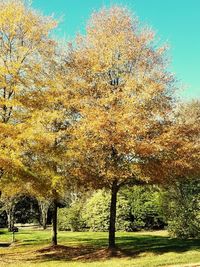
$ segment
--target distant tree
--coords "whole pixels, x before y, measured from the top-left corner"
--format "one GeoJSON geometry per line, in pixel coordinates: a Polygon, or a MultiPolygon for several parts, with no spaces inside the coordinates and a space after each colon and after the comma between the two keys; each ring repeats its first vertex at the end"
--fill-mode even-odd
{"type": "Polygon", "coordinates": [[[45,228],[46,230],[47,225],[47,221],[48,211],[52,202],[52,200],[51,199],[43,198],[38,198],[38,203],[40,211],[40,222],[44,230],[45,228]]]}
{"type": "MultiPolygon", "coordinates": [[[[118,194],[118,198],[116,216],[116,231],[137,231],[143,229],[163,229],[166,225],[163,214],[162,207],[161,194],[162,190],[155,186],[145,186],[122,187],[118,194]]],[[[59,230],[84,231],[88,230],[93,231],[108,231],[109,227],[110,196],[109,191],[103,190],[97,190],[88,194],[80,196],[68,206],[59,210],[58,223],[59,230]]]]}
{"type": "Polygon", "coordinates": [[[14,226],[14,212],[15,206],[17,202],[17,197],[15,196],[13,197],[7,197],[1,198],[1,203],[2,207],[1,208],[1,212],[4,211],[6,212],[7,218],[7,223],[8,231],[12,231],[12,230],[14,226]]]}

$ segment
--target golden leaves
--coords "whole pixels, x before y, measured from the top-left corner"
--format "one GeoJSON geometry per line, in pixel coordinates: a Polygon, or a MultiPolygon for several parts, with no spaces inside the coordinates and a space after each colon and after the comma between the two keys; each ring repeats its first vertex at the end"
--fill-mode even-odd
{"type": "Polygon", "coordinates": [[[187,154],[188,159],[187,163],[180,148],[184,146],[186,150],[191,151],[195,143],[186,141],[181,128],[177,128],[175,119],[173,94],[175,87],[173,75],[166,70],[167,62],[165,54],[166,46],[154,48],[154,34],[149,28],[141,29],[138,25],[136,19],[132,19],[129,13],[124,8],[113,7],[109,9],[103,9],[93,14],[88,24],[86,36],[79,36],[77,45],[71,55],[73,59],[74,75],[76,75],[76,92],[80,98],[75,98],[77,107],[80,113],[80,120],[76,128],[72,131],[73,141],[70,145],[72,157],[75,157],[85,171],[88,170],[88,176],[93,176],[90,171],[103,179],[127,179],[135,175],[140,179],[148,181],[161,181],[171,177],[170,170],[175,175],[181,174],[177,169],[181,170],[189,168],[188,162],[193,159],[187,154]],[[79,152],[73,154],[73,149],[77,151],[80,147],[79,152]],[[186,167],[180,169],[180,165],[186,167]]]}
{"type": "Polygon", "coordinates": [[[74,47],[70,46],[68,51],[59,51],[56,42],[48,37],[49,31],[56,25],[52,19],[41,16],[25,6],[22,1],[11,1],[0,3],[0,43],[1,47],[0,54],[0,113],[2,120],[0,124],[0,153],[0,166],[6,166],[7,172],[12,165],[18,176],[28,177],[38,191],[41,184],[50,192],[54,186],[60,193],[64,184],[74,177],[90,183],[97,187],[104,185],[115,179],[121,182],[125,182],[133,178],[147,182],[162,182],[173,175],[180,175],[187,171],[192,171],[199,168],[199,113],[199,103],[192,106],[192,120],[190,116],[190,107],[184,109],[175,115],[173,93],[175,88],[173,75],[167,71],[167,63],[165,55],[166,47],[158,48],[154,46],[154,33],[146,28],[141,29],[136,18],[131,16],[126,9],[115,6],[109,9],[103,9],[93,14],[89,22],[85,36],[78,36],[74,47]],[[12,16],[14,9],[17,16],[12,16]]]}
{"type": "MultiPolygon", "coordinates": [[[[0,100],[0,168],[3,169],[3,177],[1,177],[1,183],[15,179],[23,180],[26,176],[26,181],[30,180],[35,183],[39,183],[37,173],[38,166],[33,161],[35,168],[36,176],[30,170],[30,157],[34,161],[37,157],[36,153],[46,150],[55,140],[55,136],[47,130],[45,123],[46,113],[42,121],[41,119],[44,114],[41,111],[40,120],[38,112],[49,105],[50,100],[45,102],[47,98],[47,90],[50,83],[50,60],[52,60],[56,43],[49,38],[49,33],[56,25],[55,21],[51,18],[42,16],[33,10],[21,0],[0,1],[0,100]]],[[[51,116],[47,116],[50,121],[55,120],[58,116],[51,112],[51,116]]]]}

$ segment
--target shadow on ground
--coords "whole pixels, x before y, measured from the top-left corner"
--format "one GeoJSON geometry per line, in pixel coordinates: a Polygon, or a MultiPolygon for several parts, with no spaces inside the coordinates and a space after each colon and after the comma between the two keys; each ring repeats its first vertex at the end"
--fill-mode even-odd
{"type": "MultiPolygon", "coordinates": [[[[124,257],[135,258],[140,256],[144,253],[152,253],[156,255],[160,255],[167,252],[173,252],[180,253],[185,252],[191,250],[195,250],[200,251],[200,240],[182,240],[173,238],[159,236],[147,235],[140,235],[138,236],[128,236],[116,237],[117,249],[115,250],[111,250],[107,249],[107,238],[91,239],[87,237],[69,237],[67,238],[67,242],[70,246],[65,246],[61,245],[55,246],[45,247],[41,249],[34,249],[34,246],[30,251],[29,249],[23,252],[15,251],[5,252],[0,250],[0,259],[8,261],[10,260],[13,261],[19,260],[25,262],[29,261],[34,262],[61,261],[70,261],[79,260],[83,262],[88,261],[94,261],[105,260],[114,257],[122,258],[124,257]],[[82,245],[73,245],[74,241],[82,245]]],[[[26,242],[28,240],[24,240],[24,242],[15,246],[19,246],[23,247],[27,245],[26,242]]],[[[0,247],[5,245],[7,243],[0,243],[0,247]]]]}
{"type": "Polygon", "coordinates": [[[3,247],[8,247],[12,244],[10,243],[2,242],[4,243],[0,242],[0,248],[3,247]]]}
{"type": "MultiPolygon", "coordinates": [[[[89,261],[96,261],[108,259],[114,257],[122,258],[127,257],[133,258],[138,256],[143,253],[152,253],[158,255],[168,252],[173,252],[180,253],[185,252],[191,250],[200,250],[200,240],[186,240],[172,239],[167,237],[149,236],[131,237],[121,237],[115,238],[118,246],[116,250],[109,250],[104,246],[100,247],[99,244],[96,246],[83,245],[74,247],[65,246],[61,246],[47,247],[36,251],[36,256],[35,260],[40,261],[50,261],[54,260],[57,261],[61,260],[68,261],[74,260],[89,261]],[[123,249],[119,248],[123,246],[123,249]]],[[[107,242],[106,237],[105,240],[101,240],[101,244],[102,243],[107,242]]]]}

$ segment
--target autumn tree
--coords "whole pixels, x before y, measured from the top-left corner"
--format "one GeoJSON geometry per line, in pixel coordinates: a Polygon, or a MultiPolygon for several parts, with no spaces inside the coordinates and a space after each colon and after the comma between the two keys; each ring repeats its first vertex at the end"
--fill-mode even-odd
{"type": "Polygon", "coordinates": [[[62,126],[58,117],[62,118],[63,110],[63,101],[59,101],[62,95],[60,90],[63,89],[60,77],[60,68],[63,66],[58,67],[58,59],[60,54],[57,50],[57,44],[49,35],[52,29],[56,26],[56,22],[50,17],[46,17],[36,12],[22,0],[6,0],[0,2],[0,43],[1,47],[0,56],[0,75],[1,79],[0,86],[0,153],[1,188],[6,184],[17,180],[21,183],[25,182],[29,182],[29,189],[31,194],[40,198],[49,198],[53,199],[54,210],[53,223],[53,244],[57,243],[56,233],[57,223],[57,203],[59,199],[61,171],[61,146],[59,145],[62,139],[59,130],[63,128],[67,121],[62,119],[62,126]]]}
{"type": "MultiPolygon", "coordinates": [[[[126,8],[115,6],[108,9],[104,8],[98,12],[93,13],[87,25],[86,34],[77,36],[76,43],[71,49],[71,58],[70,65],[74,71],[74,75],[71,81],[71,98],[78,110],[77,123],[72,130],[73,140],[68,146],[68,153],[73,160],[74,164],[73,172],[82,179],[81,181],[96,188],[105,187],[110,188],[111,194],[109,238],[109,248],[115,248],[115,228],[117,193],[124,184],[152,184],[169,182],[174,177],[180,177],[183,171],[192,171],[194,166],[188,169],[188,164],[194,160],[190,156],[192,146],[195,140],[185,140],[186,135],[180,135],[184,130],[184,123],[182,128],[176,124],[177,118],[174,112],[175,103],[174,94],[176,87],[175,78],[168,70],[168,62],[166,52],[166,46],[160,47],[156,44],[155,34],[148,27],[141,27],[136,17],[131,15],[126,8]],[[179,152],[179,147],[184,147],[184,154],[179,152]],[[185,151],[186,147],[190,151],[185,151]]],[[[191,130],[191,138],[198,133],[191,130]]]]}
{"type": "Polygon", "coordinates": [[[46,71],[49,57],[53,50],[54,42],[49,38],[49,34],[56,24],[52,18],[43,16],[33,10],[21,0],[6,0],[0,2],[0,168],[1,184],[9,180],[18,178],[23,176],[28,177],[21,159],[23,149],[23,145],[20,140],[20,136],[23,132],[24,126],[34,110],[39,108],[44,102],[44,95],[46,83],[46,71]]]}
{"type": "MultiPolygon", "coordinates": [[[[44,99],[45,101],[39,109],[35,108],[30,118],[26,122],[23,134],[21,134],[21,140],[23,144],[24,153],[22,157],[23,163],[36,178],[36,182],[32,183],[32,189],[36,197],[44,202],[44,199],[48,199],[51,201],[52,213],[52,224],[53,230],[52,241],[52,245],[57,245],[57,210],[60,205],[60,203],[65,196],[67,189],[74,183],[68,171],[69,167],[68,158],[66,155],[66,144],[69,140],[69,129],[73,123],[75,114],[72,103],[69,100],[68,88],[70,87],[68,77],[71,77],[67,67],[66,69],[66,58],[61,47],[57,47],[52,55],[48,64],[48,74],[46,80],[46,89],[44,93],[44,99]]],[[[37,97],[34,104],[37,103],[37,97]]]]}
{"type": "Polygon", "coordinates": [[[62,145],[59,144],[59,134],[60,136],[59,128],[56,127],[56,123],[58,116],[57,112],[52,109],[45,104],[45,108],[38,111],[33,112],[31,119],[27,123],[24,131],[21,137],[23,144],[24,153],[22,158],[22,162],[34,177],[31,186],[31,194],[38,199],[43,217],[43,225],[45,226],[46,215],[48,206],[51,202],[53,214],[52,212],[53,219],[52,226],[53,227],[52,244],[57,246],[57,211],[59,200],[64,190],[64,181],[62,167],[63,162],[62,159],[62,145]]]}

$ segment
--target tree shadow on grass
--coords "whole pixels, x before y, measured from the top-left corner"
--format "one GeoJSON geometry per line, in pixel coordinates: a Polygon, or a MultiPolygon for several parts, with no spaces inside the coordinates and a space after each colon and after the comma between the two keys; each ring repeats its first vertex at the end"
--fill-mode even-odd
{"type": "Polygon", "coordinates": [[[12,244],[10,243],[6,242],[8,243],[4,242],[0,242],[0,248],[3,247],[8,247],[12,244]]]}
{"type": "Polygon", "coordinates": [[[180,240],[180,239],[158,236],[148,235],[131,236],[126,236],[116,237],[117,249],[113,250],[107,249],[107,243],[108,241],[106,237],[94,238],[85,237],[81,235],[73,236],[69,236],[60,240],[60,243],[68,244],[68,246],[64,246],[62,245],[45,247],[41,249],[34,249],[34,244],[45,246],[46,240],[42,240],[38,243],[38,239],[25,239],[20,245],[20,247],[27,246],[32,244],[33,246],[23,252],[14,252],[8,253],[4,252],[0,253],[0,258],[15,261],[19,260],[25,262],[32,262],[36,263],[40,262],[57,261],[79,261],[83,262],[92,261],[102,261],[113,257],[120,258],[128,257],[129,258],[133,258],[140,257],[143,253],[159,255],[170,252],[182,253],[191,250],[195,250],[200,251],[200,240],[180,240]]]}
{"type": "Polygon", "coordinates": [[[110,250],[105,247],[105,245],[99,246],[100,243],[103,244],[107,242],[106,238],[100,240],[98,245],[93,245],[90,238],[90,246],[88,238],[84,241],[89,245],[84,244],[84,245],[70,247],[66,246],[61,246],[49,247],[42,249],[36,251],[36,261],[71,261],[75,260],[86,261],[94,261],[105,260],[114,257],[121,258],[126,257],[133,258],[137,257],[142,253],[152,253],[156,255],[162,254],[167,252],[171,252],[182,253],[191,250],[200,250],[200,240],[182,240],[173,238],[148,235],[141,236],[137,237],[117,237],[116,242],[118,247],[114,250],[110,250]]]}
{"type": "Polygon", "coordinates": [[[122,247],[127,250],[149,250],[156,253],[163,252],[182,252],[187,251],[191,249],[195,249],[200,247],[200,239],[181,239],[166,237],[155,236],[149,235],[143,235],[145,236],[133,237],[118,237],[116,238],[116,242],[119,247],[122,247]]]}

